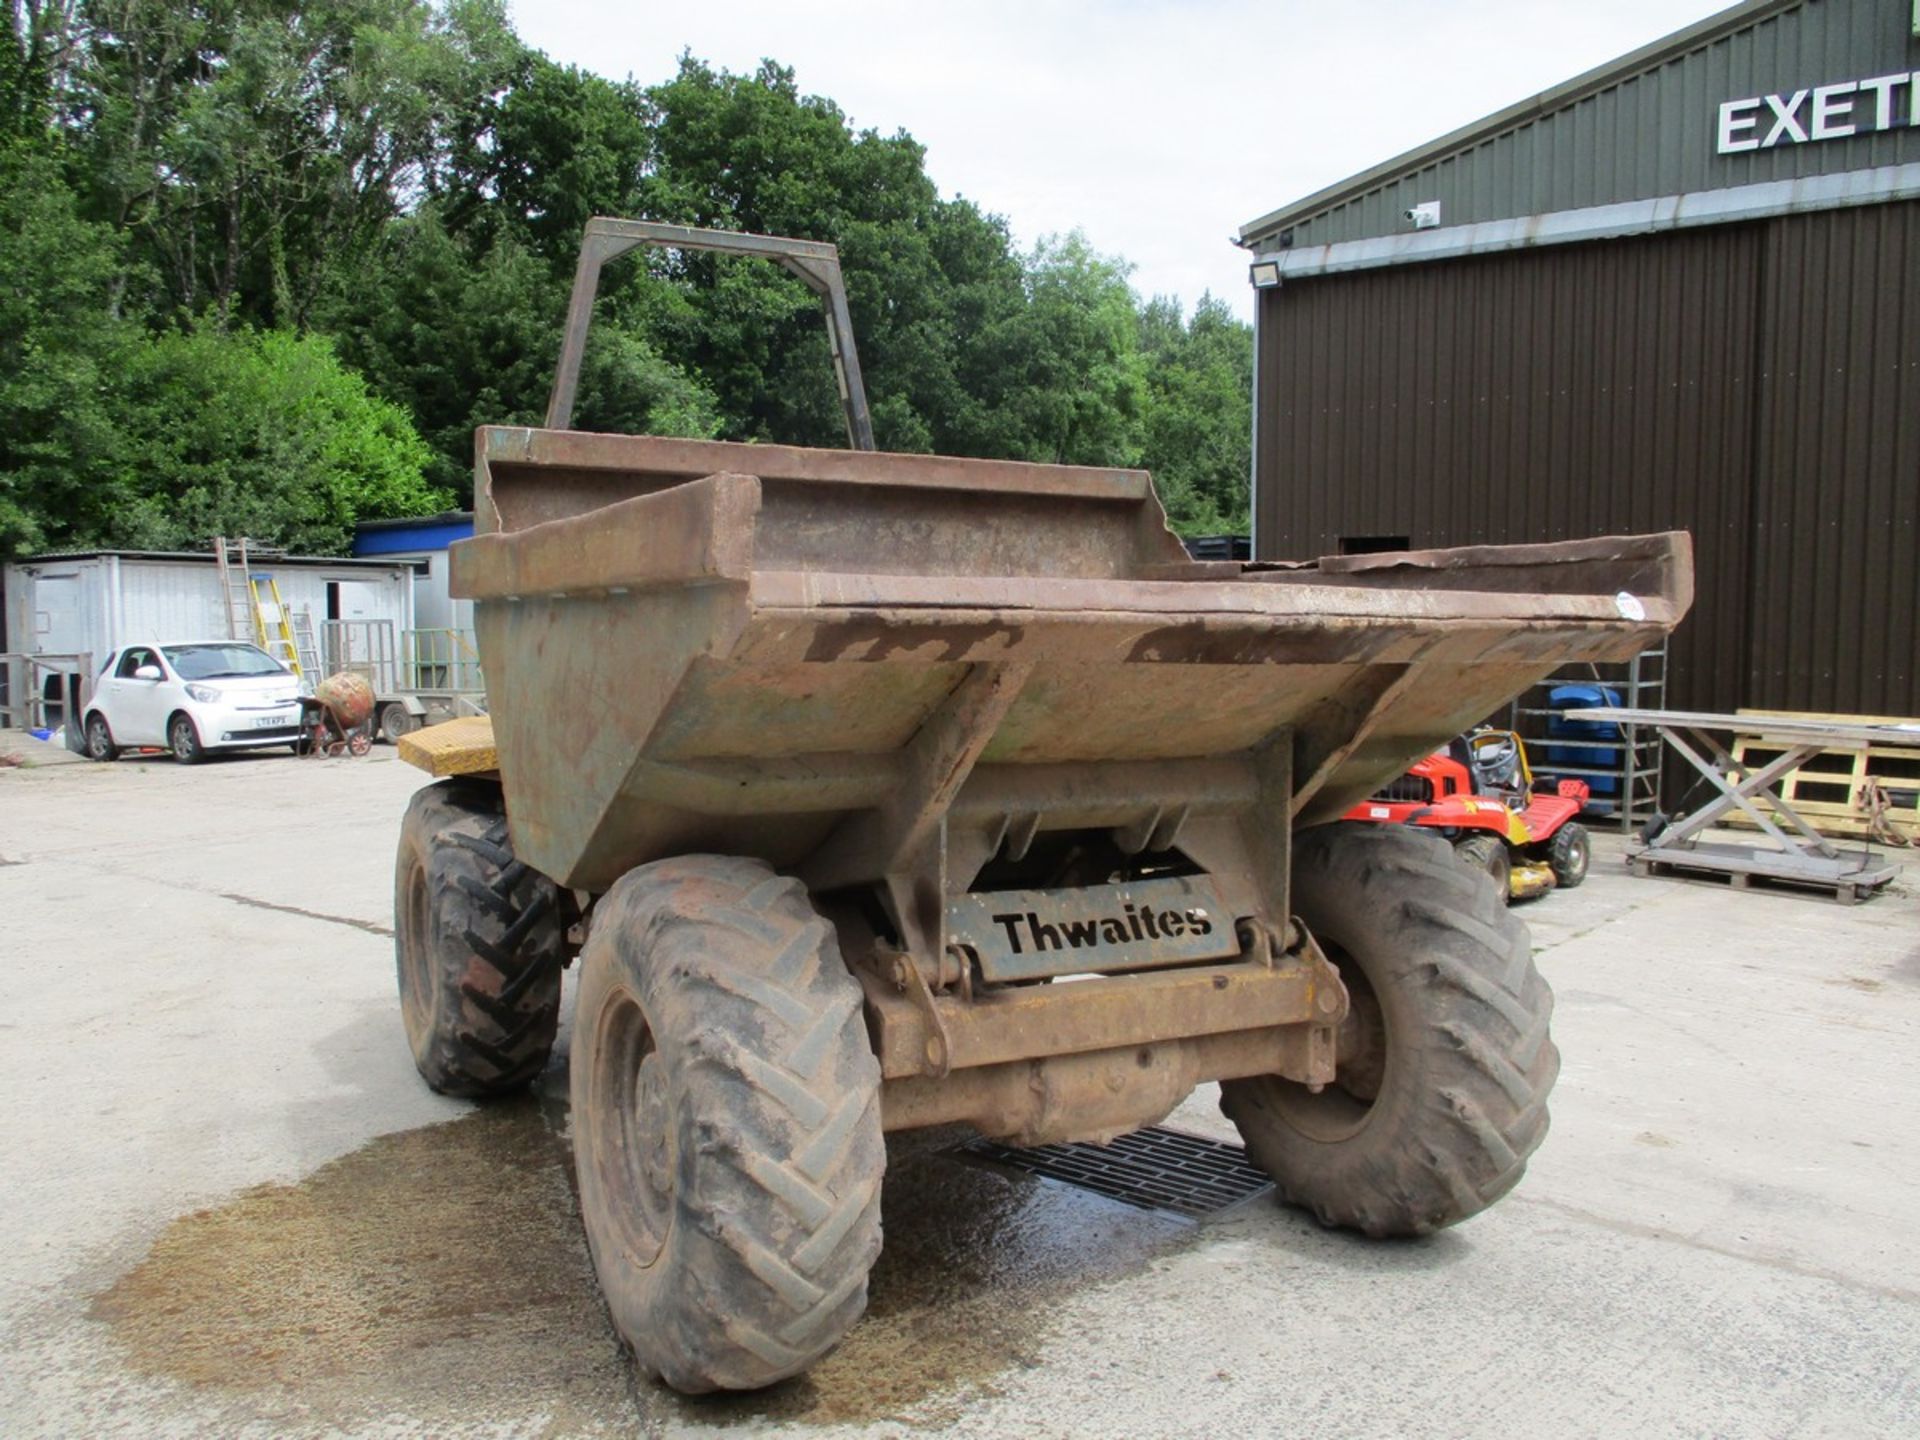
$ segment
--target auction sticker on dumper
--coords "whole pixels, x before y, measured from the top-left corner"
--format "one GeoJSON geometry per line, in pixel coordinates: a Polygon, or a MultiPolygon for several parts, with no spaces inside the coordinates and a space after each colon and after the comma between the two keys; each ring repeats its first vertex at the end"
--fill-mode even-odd
{"type": "Polygon", "coordinates": [[[991,983],[1154,967],[1238,955],[1241,947],[1212,878],[1204,876],[1148,879],[1080,889],[1008,891],[965,894],[948,904],[949,939],[969,945],[978,956],[983,979],[991,983]]]}

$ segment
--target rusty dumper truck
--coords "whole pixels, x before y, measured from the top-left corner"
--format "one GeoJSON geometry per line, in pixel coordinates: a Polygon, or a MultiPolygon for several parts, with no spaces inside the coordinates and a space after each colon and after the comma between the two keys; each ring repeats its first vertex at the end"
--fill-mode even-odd
{"type": "Polygon", "coordinates": [[[549,1062],[566,963],[580,959],[570,1058],[573,1144],[584,1229],[613,1319],[645,1368],[683,1391],[758,1387],[806,1369],[858,1320],[880,1244],[885,1132],[957,1122],[1013,1144],[1106,1139],[1162,1119],[1200,1082],[1220,1082],[1223,1107],[1284,1199],[1374,1236],[1415,1235],[1470,1217],[1512,1188],[1544,1134],[1558,1059],[1525,928],[1439,838],[1412,829],[1336,823],[1350,805],[1562,663],[1626,658],[1671,630],[1691,599],[1690,543],[1681,534],[1246,565],[1189,561],[1143,472],[573,432],[486,427],[477,434],[476,538],[454,549],[455,592],[474,599],[492,718],[416,732],[402,753],[449,778],[416,792],[404,822],[395,884],[401,1008],[419,1070],[437,1090],[481,1097],[525,1087],[549,1062]]]}

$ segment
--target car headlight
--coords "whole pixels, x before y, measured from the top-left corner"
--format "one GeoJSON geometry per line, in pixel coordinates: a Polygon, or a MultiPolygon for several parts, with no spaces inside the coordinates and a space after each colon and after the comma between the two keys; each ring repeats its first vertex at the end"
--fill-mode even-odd
{"type": "Polygon", "coordinates": [[[217,688],[198,684],[188,684],[185,688],[189,697],[198,702],[205,703],[211,703],[217,701],[222,693],[217,688]]]}
{"type": "Polygon", "coordinates": [[[298,693],[301,696],[312,697],[315,693],[315,688],[312,681],[303,677],[300,682],[298,693]]]}

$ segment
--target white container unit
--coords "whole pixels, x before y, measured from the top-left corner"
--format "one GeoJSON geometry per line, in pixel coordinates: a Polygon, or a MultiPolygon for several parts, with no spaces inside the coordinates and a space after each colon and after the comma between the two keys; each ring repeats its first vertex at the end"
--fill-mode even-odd
{"type": "MultiPolygon", "coordinates": [[[[226,637],[230,625],[218,566],[211,554],[93,551],[27,557],[4,566],[4,636],[0,638],[0,652],[23,656],[90,655],[96,671],[119,645],[143,641],[172,642],[226,637]]],[[[291,612],[307,611],[317,636],[328,619],[389,620],[396,632],[413,627],[412,566],[392,561],[291,557],[253,562],[254,576],[272,575],[283,603],[291,612]]],[[[41,682],[51,695],[59,689],[56,676],[43,672],[41,682]]]]}

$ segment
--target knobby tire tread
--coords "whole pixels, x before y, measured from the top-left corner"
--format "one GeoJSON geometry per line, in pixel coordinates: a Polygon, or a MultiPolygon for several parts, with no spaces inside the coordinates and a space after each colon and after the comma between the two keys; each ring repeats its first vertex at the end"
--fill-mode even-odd
{"type": "Polygon", "coordinates": [[[1379,1235],[1420,1235],[1476,1214],[1513,1188],[1549,1128],[1547,1100],[1560,1064],[1549,1034],[1553,995],[1535,967],[1526,928],[1439,838],[1397,827],[1345,824],[1302,832],[1295,846],[1294,909],[1343,967],[1358,965],[1388,1016],[1391,1052],[1386,1080],[1356,1134],[1340,1139],[1311,1138],[1288,1118],[1313,1102],[1302,1088],[1272,1077],[1223,1085],[1223,1107],[1242,1129],[1251,1156],[1272,1174],[1282,1197],[1314,1212],[1323,1222],[1379,1235]]]}
{"type": "MultiPolygon", "coordinates": [[[[879,1118],[879,1070],[864,1027],[861,988],[845,968],[832,927],[813,910],[803,886],[755,861],[691,855],[647,866],[621,880],[600,904],[583,969],[581,1034],[601,976],[613,971],[637,991],[662,1058],[672,1064],[693,1154],[681,1156],[673,1223],[656,1275],[620,1275],[594,1230],[599,1187],[583,1176],[582,1208],[616,1322],[644,1366],[682,1391],[757,1388],[801,1371],[832,1347],[865,1309],[867,1274],[880,1248],[880,1186],[886,1159],[879,1118]]],[[[575,1135],[580,1144],[582,1083],[576,1071],[575,1135]]]]}
{"type": "MultiPolygon", "coordinates": [[[[425,998],[431,1018],[424,1034],[411,1035],[417,1067],[432,1088],[446,1094],[480,1099],[521,1090],[546,1068],[557,1029],[565,938],[557,886],[512,856],[505,817],[499,813],[498,789],[465,782],[435,784],[416,792],[403,832],[399,870],[416,863],[426,868],[431,920],[427,969],[435,994],[425,998]]],[[[397,884],[396,947],[408,945],[404,891],[397,884]]],[[[403,989],[409,984],[405,954],[398,958],[403,989]]]]}

